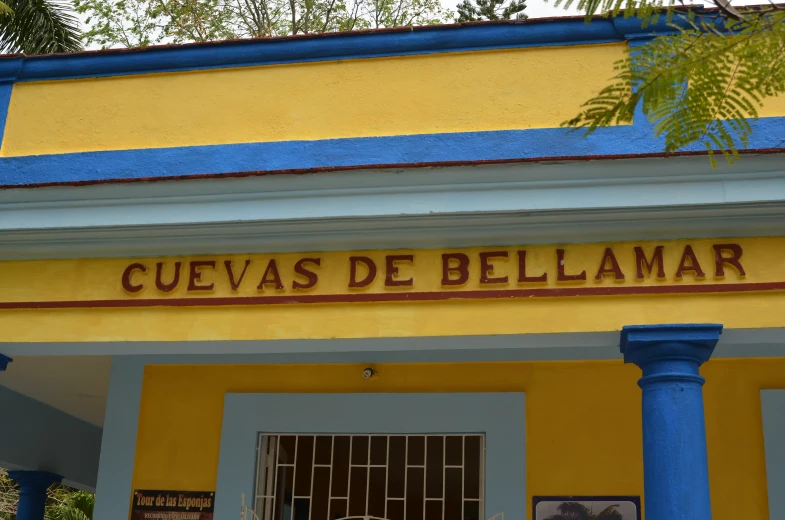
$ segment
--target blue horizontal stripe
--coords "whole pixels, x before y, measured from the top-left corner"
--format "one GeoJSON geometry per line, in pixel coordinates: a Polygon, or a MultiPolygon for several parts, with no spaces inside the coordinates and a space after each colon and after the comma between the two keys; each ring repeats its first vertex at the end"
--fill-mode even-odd
{"type": "Polygon", "coordinates": [[[587,24],[583,17],[561,19],[521,21],[504,21],[457,25],[410,27],[378,31],[333,33],[283,38],[253,39],[232,41],[54,55],[0,57],[0,81],[31,81],[150,73],[158,72],[361,58],[518,47],[592,44],[624,41],[674,31],[663,19],[659,23],[641,27],[640,19],[619,17],[599,18],[587,24]]]}
{"type": "Polygon", "coordinates": [[[598,20],[588,26],[583,20],[572,20],[533,23],[507,22],[461,26],[427,26],[387,32],[347,32],[289,38],[255,39],[188,45],[152,47],[139,49],[56,55],[24,58],[20,68],[13,58],[0,60],[0,77],[18,74],[17,81],[43,80],[135,74],[170,71],[249,66],[429,53],[546,45],[569,45],[615,41],[623,41],[623,35],[617,32],[611,20],[598,20]]]}
{"type": "MultiPolygon", "coordinates": [[[[246,53],[238,52],[235,56],[216,48],[217,57],[195,52],[190,56],[179,53],[175,56],[162,54],[149,61],[137,55],[125,63],[113,62],[96,63],[94,67],[79,63],[67,70],[63,70],[59,67],[43,67],[38,64],[34,67],[24,67],[25,76],[18,78],[16,82],[24,82],[50,80],[133,75],[194,70],[233,68],[252,66],[272,65],[389,57],[409,55],[422,55],[449,52],[464,52],[500,49],[600,44],[621,42],[620,38],[576,40],[568,42],[560,41],[536,43],[500,43],[496,45],[434,49],[416,49],[407,52],[385,51],[381,48],[376,52],[368,52],[374,50],[373,46],[364,47],[358,44],[354,49],[355,54],[316,52],[309,55],[299,52],[288,54],[271,52],[265,53],[257,52],[243,60],[239,59],[246,53]],[[261,54],[270,54],[266,58],[261,54]]],[[[179,52],[176,48],[168,52],[179,52]]],[[[185,46],[186,51],[191,49],[185,46]]]]}
{"type": "Polygon", "coordinates": [[[1,144],[4,135],[5,127],[13,86],[11,83],[4,83],[0,82],[0,142],[1,144]]]}
{"type": "MultiPolygon", "coordinates": [[[[560,158],[656,154],[664,152],[663,140],[653,138],[648,125],[602,128],[584,139],[581,132],[561,129],[540,129],[358,138],[203,146],[14,157],[0,159],[0,185],[9,186],[179,177],[183,176],[351,167],[381,165],[424,165],[437,163],[560,158]]],[[[754,131],[749,145],[750,149],[784,148],[785,118],[765,118],[753,123],[754,131]]],[[[687,150],[703,151],[700,144],[687,150]]]]}

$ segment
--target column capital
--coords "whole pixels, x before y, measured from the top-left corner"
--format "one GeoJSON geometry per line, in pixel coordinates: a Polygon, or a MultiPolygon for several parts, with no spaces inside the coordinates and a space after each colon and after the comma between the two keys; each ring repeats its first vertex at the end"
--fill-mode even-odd
{"type": "Polygon", "coordinates": [[[31,471],[16,470],[12,471],[8,471],[8,476],[24,488],[27,487],[38,489],[45,491],[47,489],[53,484],[61,482],[62,476],[52,473],[44,471],[31,471]]]}
{"type": "Polygon", "coordinates": [[[651,362],[675,360],[689,361],[700,365],[710,358],[721,334],[723,326],[719,324],[666,324],[664,325],[642,325],[626,326],[622,328],[620,350],[624,357],[624,363],[633,363],[642,368],[651,362]]]}

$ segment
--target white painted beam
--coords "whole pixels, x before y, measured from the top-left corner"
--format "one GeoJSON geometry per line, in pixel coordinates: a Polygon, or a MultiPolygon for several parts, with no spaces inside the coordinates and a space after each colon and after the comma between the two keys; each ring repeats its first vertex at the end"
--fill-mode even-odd
{"type": "Polygon", "coordinates": [[[780,156],[745,156],[734,166],[713,171],[705,157],[482,166],[336,172],[308,175],[277,175],[238,179],[187,180],[161,182],[8,190],[0,193],[0,258],[131,256],[195,253],[227,253],[417,247],[452,247],[485,244],[515,244],[699,237],[780,235],[785,225],[785,170],[780,156]]]}

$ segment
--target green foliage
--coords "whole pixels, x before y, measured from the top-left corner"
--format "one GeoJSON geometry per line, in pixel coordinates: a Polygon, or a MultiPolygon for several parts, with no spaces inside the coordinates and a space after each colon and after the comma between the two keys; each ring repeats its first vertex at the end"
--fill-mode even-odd
{"type": "MultiPolygon", "coordinates": [[[[577,0],[577,5],[574,0],[555,0],[554,6],[562,6],[566,9],[575,6],[581,12],[585,13],[587,20],[592,16],[599,13],[605,16],[617,16],[622,13],[626,17],[640,17],[646,25],[651,21],[656,21],[663,12],[670,18],[672,16],[675,0],[577,0]]],[[[679,6],[684,4],[680,1],[679,6]]]]}
{"type": "Polygon", "coordinates": [[[526,19],[527,15],[523,12],[526,7],[525,0],[483,0],[467,0],[463,0],[463,2],[457,6],[458,22],[465,22],[485,20],[505,20],[514,18],[519,19],[526,19]]]}
{"type": "Polygon", "coordinates": [[[18,487],[14,481],[10,479],[5,471],[0,467],[0,520],[14,520],[15,516],[16,508],[18,497],[18,487]]]}
{"type": "Polygon", "coordinates": [[[685,28],[673,25],[675,34],[657,37],[649,44],[636,49],[615,65],[616,75],[610,84],[584,105],[584,111],[563,125],[585,129],[589,134],[601,126],[631,122],[638,106],[652,123],[658,136],[665,136],[666,152],[675,152],[692,143],[701,143],[713,159],[714,151],[721,151],[730,163],[738,156],[738,149],[747,145],[752,128],[748,119],[757,119],[763,99],[785,93],[785,11],[767,9],[742,11],[742,18],[728,21],[723,27],[688,14],[689,25],[685,28]]]}
{"type": "Polygon", "coordinates": [[[45,513],[45,520],[92,520],[95,501],[95,495],[84,491],[74,490],[61,486],[50,492],[50,501],[53,503],[47,507],[45,513]]]}
{"type": "Polygon", "coordinates": [[[450,14],[444,10],[438,0],[74,0],[77,11],[85,15],[88,28],[84,35],[87,44],[95,43],[105,48],[116,47],[134,47],[165,43],[199,42],[226,39],[279,36],[440,23],[450,19],[450,14]]]}
{"type": "Polygon", "coordinates": [[[557,508],[559,513],[548,517],[544,520],[623,520],[621,513],[618,510],[618,505],[612,505],[595,514],[588,508],[584,505],[578,502],[563,502],[557,508]]]}
{"type": "Polygon", "coordinates": [[[78,23],[68,0],[4,0],[0,9],[0,53],[12,53],[41,54],[82,50],[78,23]]]}
{"type": "MultiPolygon", "coordinates": [[[[644,26],[664,18],[670,31],[646,45],[634,48],[627,57],[615,64],[616,74],[606,88],[585,103],[579,114],[561,125],[585,130],[588,135],[599,127],[632,122],[636,109],[650,120],[657,136],[665,138],[665,152],[675,152],[695,143],[702,144],[714,165],[714,153],[720,151],[730,163],[738,157],[738,149],[747,146],[752,129],[750,121],[759,118],[758,110],[765,99],[785,92],[785,11],[782,6],[736,8],[726,0],[713,0],[718,11],[710,15],[674,8],[674,0],[577,0],[577,7],[586,14],[588,23],[592,14],[638,16],[644,26]]],[[[576,0],[556,0],[556,5],[571,6],[576,0]]]]}

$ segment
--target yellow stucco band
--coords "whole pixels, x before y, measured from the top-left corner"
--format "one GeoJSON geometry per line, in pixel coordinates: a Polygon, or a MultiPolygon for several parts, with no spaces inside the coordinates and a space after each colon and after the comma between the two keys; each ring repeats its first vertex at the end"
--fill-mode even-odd
{"type": "MultiPolygon", "coordinates": [[[[170,489],[202,491],[215,489],[224,395],[228,392],[526,392],[527,492],[529,505],[533,495],[643,495],[643,481],[640,394],[636,382],[641,370],[620,361],[453,364],[386,364],[375,367],[379,376],[368,380],[360,376],[364,365],[149,366],[145,369],[133,483],[134,489],[170,489]]],[[[768,520],[767,491],[759,389],[785,387],[785,359],[717,359],[705,364],[701,371],[707,382],[704,388],[712,506],[715,520],[768,520]]]]}
{"type": "Polygon", "coordinates": [[[624,56],[626,44],[532,48],[365,59],[72,80],[18,83],[13,88],[1,154],[10,156],[260,142],[558,127],[560,123],[576,115],[582,103],[601,89],[613,75],[613,63],[624,56]]]}
{"type": "Polygon", "coordinates": [[[785,237],[768,237],[542,246],[496,247],[439,250],[302,253],[164,258],[12,261],[0,263],[0,320],[4,341],[163,341],[357,338],[618,331],[625,324],[715,322],[734,328],[785,327],[785,237]],[[376,275],[367,285],[352,287],[352,280],[363,282],[369,277],[367,265],[359,261],[352,275],[352,258],[361,257],[376,266],[376,275]],[[663,262],[654,262],[658,249],[663,262]]]}
{"type": "Polygon", "coordinates": [[[729,328],[762,328],[785,327],[785,294],[708,295],[584,298],[578,297],[565,301],[539,299],[468,301],[414,303],[348,304],[304,307],[250,308],[100,309],[2,311],[0,318],[4,341],[15,342],[153,341],[246,340],[363,338],[618,331],[627,324],[686,323],[700,322],[720,323],[729,328]]]}

